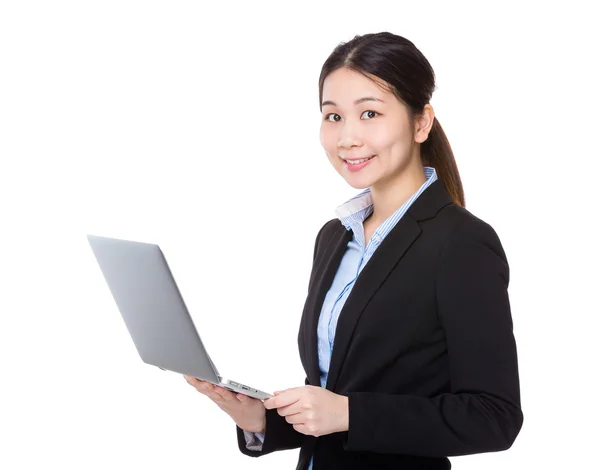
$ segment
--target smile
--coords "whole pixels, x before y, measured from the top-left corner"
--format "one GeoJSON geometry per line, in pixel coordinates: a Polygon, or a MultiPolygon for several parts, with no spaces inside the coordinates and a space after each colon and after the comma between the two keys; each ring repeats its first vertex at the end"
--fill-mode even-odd
{"type": "Polygon", "coordinates": [[[361,159],[349,160],[351,159],[343,159],[347,164],[352,165],[358,165],[370,160],[373,158],[374,158],[374,156],[370,156],[372,157],[369,157],[361,159]]]}
{"type": "Polygon", "coordinates": [[[343,159],[346,169],[350,171],[355,172],[359,171],[368,165],[371,161],[376,155],[361,159],[356,159],[352,160],[348,159],[343,159]]]}

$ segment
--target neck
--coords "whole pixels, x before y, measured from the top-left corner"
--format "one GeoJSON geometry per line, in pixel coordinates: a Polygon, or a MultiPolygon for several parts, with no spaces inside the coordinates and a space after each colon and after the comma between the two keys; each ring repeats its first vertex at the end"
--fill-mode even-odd
{"type": "Polygon", "coordinates": [[[371,187],[371,195],[374,209],[370,217],[375,225],[378,226],[388,218],[412,196],[426,181],[423,165],[419,163],[406,168],[400,175],[389,181],[381,182],[371,187]]]}

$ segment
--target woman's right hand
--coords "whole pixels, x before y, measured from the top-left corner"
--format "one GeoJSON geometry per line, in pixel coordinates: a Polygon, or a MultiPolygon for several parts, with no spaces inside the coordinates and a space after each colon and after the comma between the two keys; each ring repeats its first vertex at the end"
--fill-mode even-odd
{"type": "Polygon", "coordinates": [[[265,432],[266,424],[266,410],[262,401],[242,394],[236,394],[222,387],[216,386],[208,382],[184,375],[185,380],[198,391],[208,397],[214,402],[233,419],[237,426],[246,431],[251,432],[265,432]]]}

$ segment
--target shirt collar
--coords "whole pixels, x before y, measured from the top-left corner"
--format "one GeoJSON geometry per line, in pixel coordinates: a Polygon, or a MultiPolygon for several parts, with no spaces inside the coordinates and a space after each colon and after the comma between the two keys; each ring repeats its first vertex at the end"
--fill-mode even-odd
{"type": "MultiPolygon", "coordinates": [[[[373,205],[370,188],[368,188],[336,208],[335,213],[337,217],[346,228],[347,230],[351,230],[357,223],[361,225],[364,221],[373,211],[373,205]]],[[[425,177],[428,179],[423,186],[428,186],[437,179],[437,174],[435,168],[426,166],[424,168],[425,177]]]]}

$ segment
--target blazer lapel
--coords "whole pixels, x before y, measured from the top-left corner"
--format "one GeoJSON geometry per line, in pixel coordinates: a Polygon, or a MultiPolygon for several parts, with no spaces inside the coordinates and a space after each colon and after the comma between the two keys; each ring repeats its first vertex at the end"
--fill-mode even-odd
{"type": "MultiPolygon", "coordinates": [[[[356,326],[361,315],[370,300],[394,268],[421,233],[419,222],[433,217],[445,206],[453,202],[439,179],[426,189],[413,204],[383,241],[361,272],[339,316],[326,388],[330,390],[334,390],[356,326]]],[[[331,234],[329,239],[321,242],[327,244],[317,265],[315,275],[310,287],[304,310],[299,341],[303,337],[308,381],[310,385],[320,386],[320,374],[318,357],[317,326],[324,299],[332,283],[353,233],[341,225],[331,234]]]]}
{"type": "Polygon", "coordinates": [[[338,230],[332,236],[318,265],[316,274],[310,290],[309,297],[306,307],[307,322],[304,334],[305,346],[308,369],[307,376],[311,385],[320,386],[320,373],[318,359],[317,328],[319,317],[326,293],[328,292],[344,254],[348,243],[352,237],[352,231],[349,231],[340,223],[338,230]]]}
{"type": "Polygon", "coordinates": [[[421,230],[418,224],[410,217],[405,214],[378,247],[359,275],[340,313],[336,329],[332,355],[326,388],[333,391],[335,387],[342,366],[356,325],[367,304],[391,271],[420,234],[421,230]]]}
{"type": "MultiPolygon", "coordinates": [[[[421,233],[419,221],[434,217],[441,208],[453,202],[439,179],[426,189],[413,204],[381,243],[359,275],[346,302],[339,316],[335,335],[332,355],[326,388],[332,391],[334,390],[350,344],[356,326],[366,306],[387,277],[421,233]]],[[[334,273],[320,280],[324,285],[319,284],[320,289],[328,289],[341,259],[340,253],[336,253],[339,257],[335,263],[331,262],[328,267],[328,274],[331,269],[334,273]]],[[[316,323],[310,327],[314,331],[316,344],[316,323]]]]}

